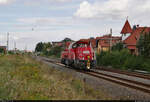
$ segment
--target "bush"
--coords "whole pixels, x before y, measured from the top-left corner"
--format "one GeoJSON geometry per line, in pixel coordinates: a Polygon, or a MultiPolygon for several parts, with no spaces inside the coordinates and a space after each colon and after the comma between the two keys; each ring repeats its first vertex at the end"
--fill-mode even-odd
{"type": "Polygon", "coordinates": [[[60,58],[61,54],[61,51],[63,51],[63,48],[57,46],[52,48],[51,49],[49,52],[45,52],[45,55],[52,56],[56,56],[54,57],[60,58]]]}
{"type": "Polygon", "coordinates": [[[145,59],[143,56],[139,56],[131,55],[127,49],[124,49],[120,51],[115,50],[117,51],[107,52],[102,52],[101,54],[97,54],[97,65],[100,66],[112,66],[114,68],[124,69],[128,70],[127,69],[133,70],[137,69],[135,70],[141,70],[150,71],[150,61],[149,59],[145,59]]]}
{"type": "Polygon", "coordinates": [[[2,48],[0,48],[0,53],[3,53],[4,55],[5,52],[6,51],[2,48]]]}

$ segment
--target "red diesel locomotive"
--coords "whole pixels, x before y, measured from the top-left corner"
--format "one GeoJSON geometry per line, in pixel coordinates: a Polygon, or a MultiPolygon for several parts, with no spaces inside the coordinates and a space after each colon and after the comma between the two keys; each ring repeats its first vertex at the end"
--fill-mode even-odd
{"type": "Polygon", "coordinates": [[[89,69],[93,68],[96,64],[96,58],[95,53],[90,43],[88,42],[80,41],[76,41],[78,42],[71,43],[68,48],[64,50],[61,54],[61,63],[66,65],[68,66],[72,66],[76,68],[85,69],[89,70],[89,69]]]}

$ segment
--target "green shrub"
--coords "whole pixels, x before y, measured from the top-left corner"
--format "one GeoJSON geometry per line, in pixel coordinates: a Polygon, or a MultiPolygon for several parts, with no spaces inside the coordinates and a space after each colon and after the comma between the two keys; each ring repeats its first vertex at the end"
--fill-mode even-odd
{"type": "Polygon", "coordinates": [[[97,54],[97,65],[100,66],[112,66],[114,68],[123,69],[127,70],[128,69],[133,70],[137,69],[135,70],[141,70],[150,71],[150,59],[146,59],[142,56],[139,56],[131,55],[127,49],[124,49],[120,51],[118,50],[117,50],[110,52],[102,52],[101,54],[97,54]]]}
{"type": "Polygon", "coordinates": [[[2,48],[0,48],[0,53],[5,53],[5,50],[2,48]]]}

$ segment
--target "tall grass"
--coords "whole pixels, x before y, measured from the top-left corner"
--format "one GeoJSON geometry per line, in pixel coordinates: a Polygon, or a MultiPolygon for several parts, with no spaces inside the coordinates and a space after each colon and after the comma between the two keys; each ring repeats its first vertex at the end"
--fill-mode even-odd
{"type": "Polygon", "coordinates": [[[95,90],[91,88],[82,81],[74,78],[72,76],[65,73],[60,72],[40,62],[37,62],[32,59],[28,56],[14,55],[9,55],[7,56],[0,56],[0,100],[6,100],[4,99],[11,100],[50,100],[50,99],[54,100],[56,99],[67,100],[78,99],[76,100],[87,99],[110,99],[108,96],[103,93],[95,90]]]}

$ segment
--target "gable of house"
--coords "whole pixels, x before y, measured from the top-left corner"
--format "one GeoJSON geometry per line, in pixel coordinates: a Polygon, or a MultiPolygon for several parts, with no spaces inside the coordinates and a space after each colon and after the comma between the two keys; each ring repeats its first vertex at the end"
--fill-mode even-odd
{"type": "Polygon", "coordinates": [[[122,29],[121,34],[123,34],[132,33],[132,29],[127,19],[126,21],[123,28],[122,29]]]}

